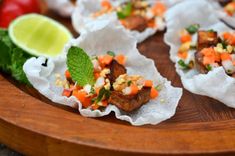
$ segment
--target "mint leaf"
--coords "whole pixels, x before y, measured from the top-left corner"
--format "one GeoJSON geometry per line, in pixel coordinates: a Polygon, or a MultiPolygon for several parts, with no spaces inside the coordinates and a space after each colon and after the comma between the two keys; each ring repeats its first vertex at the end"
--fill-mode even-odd
{"type": "Polygon", "coordinates": [[[93,73],[94,71],[92,62],[90,58],[83,49],[82,49],[78,47],[71,47],[68,52],[67,57],[67,66],[73,80],[77,82],[77,84],[81,86],[85,86],[87,84],[93,85],[94,83],[94,77],[93,73]]]}
{"type": "Polygon", "coordinates": [[[117,12],[117,15],[119,19],[123,19],[131,15],[132,10],[132,6],[131,2],[128,2],[122,9],[121,11],[117,12]]]}

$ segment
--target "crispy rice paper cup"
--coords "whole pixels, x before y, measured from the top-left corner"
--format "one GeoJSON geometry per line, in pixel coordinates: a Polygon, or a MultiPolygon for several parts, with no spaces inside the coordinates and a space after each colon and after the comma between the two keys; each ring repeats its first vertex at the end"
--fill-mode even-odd
{"type": "MultiPolygon", "coordinates": [[[[100,27],[100,21],[98,24],[97,21],[101,20],[103,26],[108,25],[113,25],[120,26],[121,24],[118,19],[116,12],[105,14],[96,18],[91,17],[92,14],[102,9],[100,4],[101,0],[78,0],[77,3],[76,8],[72,15],[72,23],[75,29],[78,33],[86,32],[90,29],[99,29],[100,27]]],[[[143,41],[157,32],[158,30],[161,31],[165,29],[165,22],[159,19],[158,27],[153,29],[154,28],[148,28],[143,31],[143,32],[136,31],[132,31],[128,30],[128,34],[129,33],[136,39],[138,43],[143,41]]],[[[122,0],[118,1],[114,0],[110,0],[113,6],[118,6],[123,3],[128,1],[130,0],[122,0]]],[[[149,4],[154,4],[152,3],[157,1],[149,0],[149,4]]]]}
{"type": "MultiPolygon", "coordinates": [[[[219,20],[213,13],[213,7],[205,1],[199,1],[186,1],[175,6],[166,14],[166,20],[168,29],[164,37],[165,42],[170,46],[170,57],[172,61],[176,63],[175,67],[177,72],[180,76],[184,87],[188,90],[196,94],[208,96],[218,100],[230,107],[235,108],[235,79],[227,75],[222,67],[216,68],[207,74],[201,74],[196,70],[194,69],[187,71],[182,70],[177,63],[179,59],[177,56],[178,50],[181,44],[179,40],[180,36],[179,31],[191,24],[200,24],[202,30],[207,30],[211,29],[216,30],[219,34],[225,31],[231,31],[231,29],[221,22],[219,20]],[[208,9],[200,9],[205,7],[208,9]]],[[[193,40],[196,41],[196,39],[193,40]]]]}
{"type": "Polygon", "coordinates": [[[128,121],[133,125],[156,124],[168,119],[174,115],[179,101],[182,95],[182,89],[172,87],[170,82],[161,76],[155,67],[154,62],[139,53],[136,47],[136,41],[121,27],[106,26],[102,29],[97,30],[90,33],[84,33],[77,39],[73,40],[65,46],[64,54],[56,58],[48,60],[47,67],[41,65],[45,62],[45,58],[41,57],[37,58],[31,58],[25,63],[23,68],[31,84],[42,94],[54,102],[68,106],[77,108],[82,115],[88,117],[101,117],[109,114],[113,111],[117,119],[128,121]],[[73,96],[68,98],[62,95],[63,88],[55,85],[55,74],[60,74],[63,76],[66,69],[66,53],[71,46],[75,46],[83,48],[87,53],[89,55],[100,55],[105,53],[110,50],[118,54],[123,54],[127,56],[127,60],[126,67],[129,74],[138,74],[143,76],[147,79],[150,79],[154,81],[155,85],[162,84],[162,89],[159,93],[159,97],[154,100],[152,100],[134,112],[128,113],[122,111],[112,104],[102,111],[98,110],[93,111],[89,109],[83,109],[81,103],[73,96]],[[113,35],[106,35],[111,34],[113,35]]]}

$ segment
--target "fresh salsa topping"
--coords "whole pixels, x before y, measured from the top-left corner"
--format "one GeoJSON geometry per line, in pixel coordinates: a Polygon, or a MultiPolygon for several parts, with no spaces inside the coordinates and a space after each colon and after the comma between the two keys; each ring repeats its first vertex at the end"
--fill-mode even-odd
{"type": "Polygon", "coordinates": [[[108,51],[106,54],[97,56],[89,57],[83,49],[76,47],[71,47],[68,52],[67,57],[67,64],[68,70],[65,71],[64,76],[67,79],[63,80],[61,75],[57,74],[56,77],[56,85],[64,88],[62,95],[68,97],[73,96],[77,98],[81,103],[84,108],[89,108],[93,110],[100,109],[107,107],[109,103],[115,105],[119,108],[125,111],[129,112],[134,110],[138,108],[149,101],[150,99],[154,99],[158,97],[159,87],[160,86],[154,87],[154,83],[150,80],[147,80],[143,77],[139,75],[127,75],[125,65],[127,57],[122,54],[116,55],[113,51],[108,51]]]}
{"type": "Polygon", "coordinates": [[[117,7],[112,6],[112,5],[109,0],[102,0],[101,3],[102,9],[99,11],[92,14],[92,17],[97,17],[107,13],[110,13],[114,11],[117,12],[118,19],[119,19],[122,25],[128,29],[132,30],[136,30],[141,32],[145,30],[147,28],[155,28],[160,27],[163,23],[163,16],[166,11],[166,6],[161,2],[157,2],[152,6],[145,0],[132,0],[129,2],[124,3],[117,7]]]}
{"type": "Polygon", "coordinates": [[[235,32],[225,32],[218,35],[216,31],[212,30],[205,31],[199,30],[199,25],[194,24],[184,29],[180,33],[180,39],[181,45],[178,50],[178,64],[183,70],[187,70],[195,68],[201,73],[206,73],[213,70],[215,68],[222,66],[225,70],[228,75],[235,77],[235,49],[234,51],[235,45],[235,32]],[[194,43],[193,38],[197,33],[197,43],[194,43]],[[192,46],[196,44],[198,46],[192,46]]]}

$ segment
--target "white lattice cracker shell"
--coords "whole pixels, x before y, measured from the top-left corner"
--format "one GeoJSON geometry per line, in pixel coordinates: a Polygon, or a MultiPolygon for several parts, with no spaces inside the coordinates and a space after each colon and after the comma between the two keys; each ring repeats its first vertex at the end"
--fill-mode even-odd
{"type": "Polygon", "coordinates": [[[166,15],[166,20],[168,29],[164,37],[165,42],[170,46],[170,57],[172,61],[176,63],[176,71],[180,76],[184,87],[191,92],[196,94],[208,96],[218,100],[230,107],[235,108],[235,78],[228,76],[222,66],[211,71],[207,74],[200,74],[197,70],[193,69],[186,72],[182,70],[176,62],[180,59],[177,56],[178,50],[181,44],[179,39],[180,37],[179,31],[192,24],[200,24],[202,30],[208,30],[212,29],[218,32],[219,34],[226,31],[231,31],[231,29],[229,28],[218,19],[214,13],[214,8],[206,1],[198,0],[196,1],[190,0],[181,3],[173,7],[166,15]],[[206,8],[208,9],[201,9],[206,8]]]}
{"type": "Polygon", "coordinates": [[[65,54],[56,58],[48,60],[48,65],[46,68],[41,64],[45,62],[45,58],[41,57],[37,58],[31,58],[25,63],[23,68],[29,80],[33,86],[35,88],[42,94],[54,102],[72,107],[76,107],[76,104],[81,115],[88,117],[99,117],[107,115],[112,111],[115,112],[116,118],[130,122],[133,125],[156,124],[172,117],[175,113],[179,101],[182,95],[182,89],[172,87],[169,81],[162,77],[156,69],[153,61],[141,55],[136,48],[136,41],[121,27],[106,26],[104,28],[87,33],[82,34],[78,39],[75,39],[66,45],[65,50],[65,54]],[[66,68],[66,53],[71,46],[77,46],[82,48],[86,51],[88,55],[97,55],[104,54],[109,50],[113,51],[117,54],[123,54],[127,56],[127,60],[126,67],[129,74],[138,74],[143,76],[147,79],[152,79],[155,83],[155,85],[162,84],[163,86],[158,98],[149,102],[137,110],[131,113],[127,113],[120,110],[115,105],[110,105],[103,111],[97,110],[93,111],[89,109],[83,109],[81,103],[74,97],[69,98],[62,96],[62,88],[55,86],[55,74],[58,73],[64,75],[66,68]],[[106,35],[111,34],[113,35],[106,35]]]}

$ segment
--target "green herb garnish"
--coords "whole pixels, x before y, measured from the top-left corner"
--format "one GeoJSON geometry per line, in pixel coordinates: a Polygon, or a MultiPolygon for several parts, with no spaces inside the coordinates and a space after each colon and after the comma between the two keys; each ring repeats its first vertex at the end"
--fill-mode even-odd
{"type": "Polygon", "coordinates": [[[92,87],[91,86],[90,94],[95,94],[95,89],[92,87]]]}
{"type": "Polygon", "coordinates": [[[200,27],[200,25],[198,24],[193,24],[189,26],[185,29],[189,32],[187,33],[194,34],[198,31],[198,30],[200,27]]]}
{"type": "Polygon", "coordinates": [[[131,15],[132,10],[132,6],[131,2],[128,2],[127,4],[122,7],[121,11],[117,12],[117,15],[119,19],[123,19],[131,15]]]}
{"type": "Polygon", "coordinates": [[[108,51],[107,54],[111,56],[115,57],[115,53],[112,51],[108,51]]]}
{"type": "Polygon", "coordinates": [[[207,66],[206,64],[206,69],[209,71],[213,70],[212,69],[212,67],[209,63],[207,66]]]}
{"type": "Polygon", "coordinates": [[[209,29],[208,32],[217,32],[215,30],[211,29],[209,29]]]}
{"type": "Polygon", "coordinates": [[[101,88],[99,92],[99,94],[95,100],[96,103],[100,102],[103,98],[104,98],[108,99],[110,96],[111,92],[110,91],[105,89],[106,88],[101,88]]]}
{"type": "Polygon", "coordinates": [[[0,57],[0,69],[5,72],[11,74],[12,77],[21,83],[25,83],[24,84],[30,85],[30,84],[23,70],[23,66],[27,59],[28,59],[33,56],[28,54],[24,51],[16,46],[11,40],[8,34],[8,32],[9,31],[0,29],[0,52],[1,50],[0,57]]]}
{"type": "Polygon", "coordinates": [[[181,68],[185,70],[190,69],[189,65],[186,64],[183,60],[179,60],[178,63],[181,67],[181,68]]]}
{"type": "Polygon", "coordinates": [[[132,82],[131,80],[127,82],[128,87],[129,86],[133,83],[132,82]]]}
{"type": "Polygon", "coordinates": [[[83,49],[74,46],[70,48],[67,55],[67,66],[72,78],[78,85],[83,86],[84,86],[88,84],[93,85],[94,83],[94,74],[93,76],[94,68],[92,62],[90,58],[83,49]]]}

